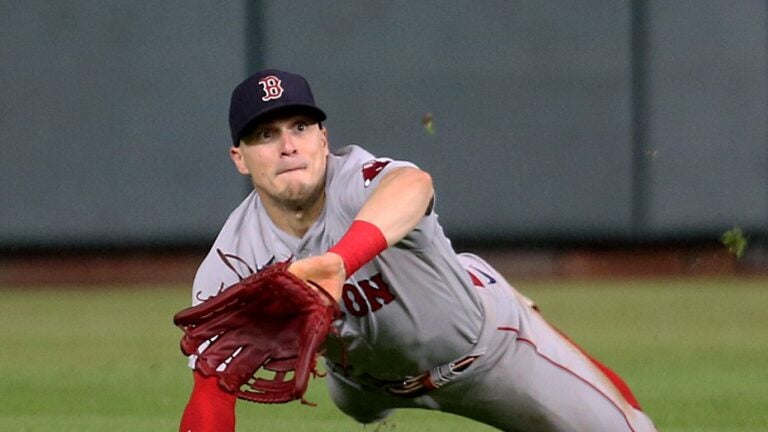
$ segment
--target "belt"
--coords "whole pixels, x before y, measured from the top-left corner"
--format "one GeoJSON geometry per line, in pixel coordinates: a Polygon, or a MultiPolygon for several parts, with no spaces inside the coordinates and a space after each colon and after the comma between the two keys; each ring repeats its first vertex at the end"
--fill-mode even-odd
{"type": "Polygon", "coordinates": [[[394,382],[383,382],[383,386],[384,390],[393,395],[403,397],[415,397],[420,396],[438,388],[453,380],[471,365],[478,357],[478,355],[464,357],[446,364],[435,367],[416,376],[408,377],[402,381],[394,382]]]}

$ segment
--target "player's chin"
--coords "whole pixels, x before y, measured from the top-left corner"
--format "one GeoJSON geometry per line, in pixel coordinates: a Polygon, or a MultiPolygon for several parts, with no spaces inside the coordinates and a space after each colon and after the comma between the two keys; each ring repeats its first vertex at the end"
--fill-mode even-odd
{"type": "Polygon", "coordinates": [[[317,188],[310,184],[299,182],[292,182],[284,187],[279,194],[280,201],[296,207],[303,207],[312,202],[317,196],[317,188]]]}

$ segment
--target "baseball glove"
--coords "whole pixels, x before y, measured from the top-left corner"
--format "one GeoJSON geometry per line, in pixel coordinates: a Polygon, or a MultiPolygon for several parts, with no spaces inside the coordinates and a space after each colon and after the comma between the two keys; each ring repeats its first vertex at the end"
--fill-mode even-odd
{"type": "Polygon", "coordinates": [[[316,358],[333,322],[340,314],[337,302],[319,286],[314,289],[287,270],[289,262],[283,262],[268,267],[231,286],[218,295],[196,306],[182,310],[174,316],[174,323],[184,331],[180,346],[185,355],[197,355],[195,369],[204,376],[217,376],[220,388],[244,400],[262,403],[283,403],[298,399],[305,403],[303,396],[307,388],[310,373],[317,376],[316,358]],[[272,375],[266,371],[275,372],[272,378],[255,375],[272,375]]]}

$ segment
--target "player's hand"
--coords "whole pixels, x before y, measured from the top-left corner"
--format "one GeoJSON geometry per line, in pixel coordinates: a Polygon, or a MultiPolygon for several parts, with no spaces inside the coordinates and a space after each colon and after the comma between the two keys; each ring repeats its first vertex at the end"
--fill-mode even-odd
{"type": "Polygon", "coordinates": [[[288,271],[305,281],[310,281],[320,286],[324,289],[337,301],[341,298],[342,289],[346,278],[343,260],[338,254],[328,252],[322,255],[301,259],[290,264],[288,271]]]}

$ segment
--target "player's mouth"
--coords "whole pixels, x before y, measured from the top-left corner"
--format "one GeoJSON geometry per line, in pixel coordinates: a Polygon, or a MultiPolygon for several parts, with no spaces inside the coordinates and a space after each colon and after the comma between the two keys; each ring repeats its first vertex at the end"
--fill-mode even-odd
{"type": "Polygon", "coordinates": [[[277,176],[288,173],[303,170],[307,168],[308,167],[304,164],[292,164],[294,165],[289,165],[277,168],[276,174],[277,176]]]}

